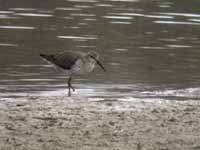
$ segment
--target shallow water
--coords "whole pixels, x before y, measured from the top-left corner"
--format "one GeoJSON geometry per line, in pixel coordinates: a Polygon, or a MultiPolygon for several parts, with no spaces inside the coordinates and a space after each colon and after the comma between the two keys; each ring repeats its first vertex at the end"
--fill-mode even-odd
{"type": "Polygon", "coordinates": [[[101,54],[101,60],[109,72],[104,73],[98,66],[92,74],[80,77],[75,77],[73,81],[74,85],[77,89],[73,96],[80,95],[92,97],[123,98],[150,98],[148,97],[186,100],[200,98],[200,52],[199,48],[200,44],[199,34],[200,26],[200,2],[196,0],[178,0],[174,1],[166,0],[155,1],[147,0],[63,0],[43,2],[34,0],[26,1],[16,1],[9,0],[0,2],[0,47],[1,51],[0,60],[0,97],[37,96],[50,96],[67,95],[66,85],[67,77],[64,73],[59,73],[39,58],[39,53],[42,52],[48,53],[66,50],[83,51],[90,51],[94,50],[101,54]]]}

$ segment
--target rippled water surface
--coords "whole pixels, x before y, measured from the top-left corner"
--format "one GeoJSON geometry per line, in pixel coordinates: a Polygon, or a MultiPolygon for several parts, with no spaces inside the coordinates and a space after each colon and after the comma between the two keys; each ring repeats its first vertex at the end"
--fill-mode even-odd
{"type": "Polygon", "coordinates": [[[79,95],[97,97],[140,98],[161,98],[200,99],[200,41],[199,37],[200,29],[200,1],[196,0],[178,0],[174,1],[168,0],[84,0],[55,0],[41,1],[37,0],[21,1],[6,0],[0,2],[0,97],[9,97],[37,95],[48,96],[67,95],[67,76],[63,73],[59,73],[39,57],[40,52],[50,53],[59,52],[64,50],[85,51],[85,52],[94,50],[101,54],[101,60],[109,72],[104,73],[98,66],[91,75],[74,78],[73,83],[77,90],[73,95],[79,95]]]}

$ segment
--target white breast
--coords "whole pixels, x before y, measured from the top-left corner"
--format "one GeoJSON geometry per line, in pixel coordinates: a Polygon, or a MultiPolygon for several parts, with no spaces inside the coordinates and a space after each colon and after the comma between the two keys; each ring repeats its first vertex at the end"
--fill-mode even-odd
{"type": "Polygon", "coordinates": [[[95,61],[93,60],[91,60],[87,61],[89,60],[78,59],[74,65],[73,66],[71,72],[73,74],[81,75],[82,74],[86,74],[90,72],[94,69],[95,65],[95,61]]]}

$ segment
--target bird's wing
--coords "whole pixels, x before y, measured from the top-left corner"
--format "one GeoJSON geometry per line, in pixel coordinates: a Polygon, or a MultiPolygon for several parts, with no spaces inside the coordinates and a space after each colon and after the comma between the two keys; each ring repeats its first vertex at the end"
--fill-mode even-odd
{"type": "Polygon", "coordinates": [[[81,55],[81,54],[74,52],[63,52],[61,53],[60,53],[53,55],[53,58],[51,62],[60,67],[63,69],[71,69],[73,65],[74,65],[78,58],[79,59],[81,55]]]}

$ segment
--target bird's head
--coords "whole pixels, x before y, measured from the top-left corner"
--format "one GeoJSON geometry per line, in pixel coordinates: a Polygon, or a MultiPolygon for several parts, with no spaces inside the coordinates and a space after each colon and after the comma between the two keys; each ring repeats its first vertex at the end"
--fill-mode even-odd
{"type": "Polygon", "coordinates": [[[100,64],[99,58],[99,54],[97,52],[93,51],[89,52],[88,51],[88,56],[94,60],[95,60],[98,65],[104,70],[105,73],[106,71],[106,70],[102,64],[101,62],[100,64]]]}
{"type": "Polygon", "coordinates": [[[97,52],[93,51],[89,52],[88,53],[89,56],[98,60],[99,58],[99,54],[97,52]]]}

